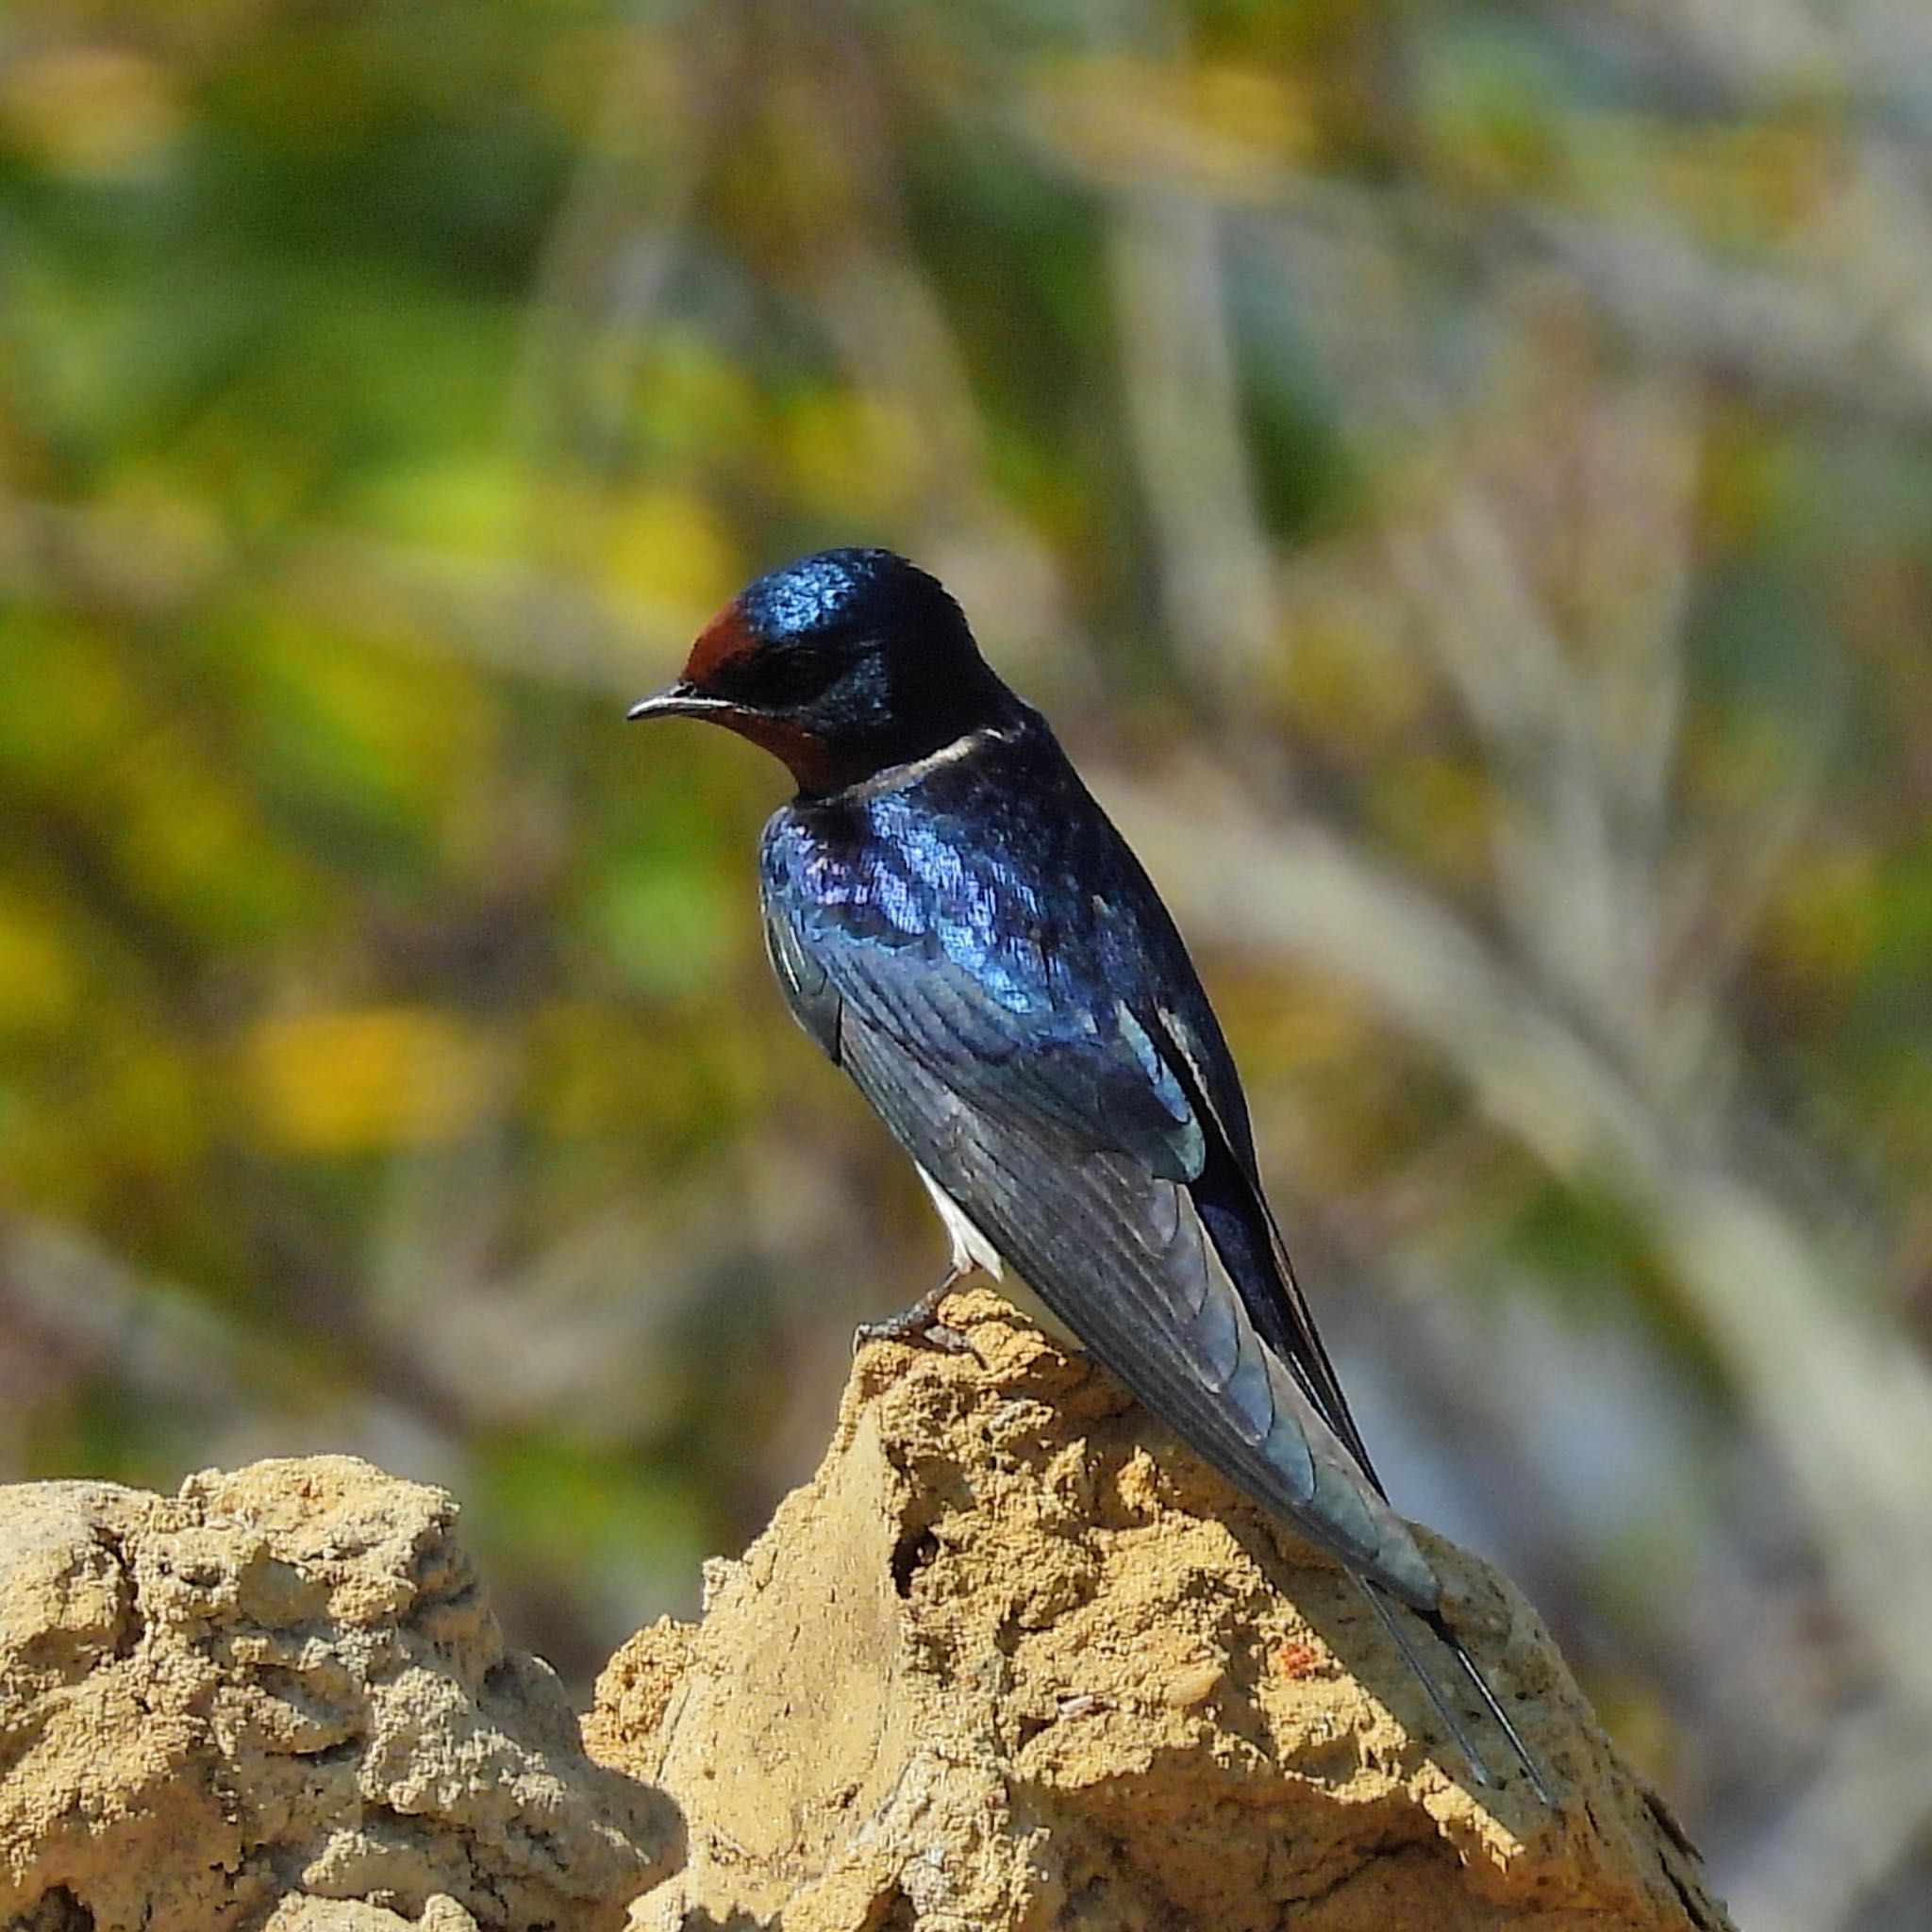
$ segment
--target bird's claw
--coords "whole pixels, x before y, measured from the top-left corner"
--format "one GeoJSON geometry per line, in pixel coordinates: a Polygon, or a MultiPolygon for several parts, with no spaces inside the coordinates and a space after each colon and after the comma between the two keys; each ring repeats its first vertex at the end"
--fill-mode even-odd
{"type": "Polygon", "coordinates": [[[947,1354],[976,1354],[970,1337],[939,1320],[939,1308],[958,1277],[951,1277],[918,1302],[888,1319],[857,1324],[852,1344],[855,1356],[871,1342],[885,1341],[927,1345],[947,1354]]]}
{"type": "Polygon", "coordinates": [[[854,1337],[854,1354],[873,1341],[891,1341],[908,1344],[922,1344],[945,1354],[975,1354],[974,1345],[968,1334],[935,1321],[922,1325],[916,1324],[902,1328],[894,1322],[858,1324],[854,1337]]]}

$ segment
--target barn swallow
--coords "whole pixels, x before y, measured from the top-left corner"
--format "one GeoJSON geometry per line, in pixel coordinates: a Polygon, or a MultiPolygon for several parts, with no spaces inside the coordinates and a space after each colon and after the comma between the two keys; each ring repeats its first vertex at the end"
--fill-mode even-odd
{"type": "Polygon", "coordinates": [[[759,865],[766,946],[793,1014],[909,1153],[952,1237],[954,1268],[941,1287],[887,1330],[908,1335],[934,1322],[941,1295],[969,1269],[1009,1266],[1136,1396],[1241,1490],[1337,1558],[1359,1583],[1481,1783],[1489,1770],[1395,1609],[1409,1611],[1452,1653],[1546,1804],[1550,1790],[1500,1702],[1443,1613],[1441,1582],[1375,1474],[1263,1194],[1243,1091],[1230,1052],[1177,929],[1148,876],[1073,768],[1046,722],[986,664],[959,608],[937,580],[889,550],[843,548],[809,556],[759,576],[700,632],[679,680],[630,708],[630,719],[685,715],[718,723],[778,757],[799,788],[764,828],[759,865]]]}

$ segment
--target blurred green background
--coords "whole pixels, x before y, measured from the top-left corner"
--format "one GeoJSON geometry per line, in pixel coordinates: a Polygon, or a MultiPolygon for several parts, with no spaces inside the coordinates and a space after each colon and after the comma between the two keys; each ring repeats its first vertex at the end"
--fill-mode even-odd
{"type": "Polygon", "coordinates": [[[346,1448],[456,1488],[514,1631],[578,1681],[641,1620],[693,1606],[700,1557],[741,1546],[826,1441],[853,1323],[911,1300],[944,1256],[909,1169],[785,1017],[757,939],[752,847],[781,774],[724,738],[619,722],[742,578],[822,542],[890,541],[946,577],[996,661],[1048,711],[1170,893],[1248,1073],[1271,1188],[1400,1502],[1507,1564],[1549,1617],[1624,1746],[1672,1792],[1752,1932],[1921,1926],[1932,1876],[1932,14],[1915,0],[1192,1],[636,5],[583,0],[14,0],[0,43],[0,1476],[94,1474],[153,1484],[257,1454],[346,1448]]]}

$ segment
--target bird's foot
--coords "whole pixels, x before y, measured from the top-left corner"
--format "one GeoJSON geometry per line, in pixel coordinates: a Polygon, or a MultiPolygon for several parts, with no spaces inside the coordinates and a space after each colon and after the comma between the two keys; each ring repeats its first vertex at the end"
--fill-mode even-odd
{"type": "Polygon", "coordinates": [[[886,1320],[858,1324],[854,1332],[853,1351],[856,1356],[865,1345],[878,1341],[925,1344],[947,1354],[976,1353],[969,1336],[940,1322],[937,1311],[963,1274],[962,1271],[948,1275],[944,1281],[916,1303],[886,1320]]]}

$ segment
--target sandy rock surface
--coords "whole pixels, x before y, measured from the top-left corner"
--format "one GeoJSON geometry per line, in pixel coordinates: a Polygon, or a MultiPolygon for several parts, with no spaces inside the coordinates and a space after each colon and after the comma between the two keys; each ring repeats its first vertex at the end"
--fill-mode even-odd
{"type": "MultiPolygon", "coordinates": [[[[1298,1932],[1666,1932],[1727,1925],[1661,1807],[1615,1757],[1531,1609],[1493,1574],[1434,1539],[1427,1545],[1450,1582],[1451,1606],[1557,1790],[1553,1814],[1517,1774],[1491,1790],[1475,1784],[1352,1584],[1158,1431],[1109,1379],[983,1292],[953,1297],[946,1319],[972,1335],[975,1357],[875,1344],[858,1361],[828,1459],[741,1560],[711,1565],[703,1624],[658,1624],[631,1640],[605,1673],[585,1734],[593,1753],[671,1793],[686,1816],[689,1863],[632,1907],[633,1932],[780,1926],[787,1932],[1156,1932],[1165,1928],[1298,1932]]],[[[1501,1738],[1471,1714],[1498,1771],[1510,1764],[1501,1738]]]]}
{"type": "Polygon", "coordinates": [[[468,1557],[450,1534],[456,1509],[448,1496],[346,1457],[323,1457],[196,1475],[172,1499],[100,1484],[60,1483],[0,1489],[0,1927],[35,1932],[211,1932],[267,1924],[276,1932],[475,1932],[475,1927],[619,1927],[628,1900],[675,1861],[677,1815],[658,1794],[583,1755],[575,1719],[548,1666],[507,1647],[468,1557]]]}
{"type": "Polygon", "coordinates": [[[1557,1790],[1555,1811],[1539,1802],[1489,1724],[1468,1716],[1503,1782],[1478,1785],[1347,1579],[1165,1437],[1108,1378],[985,1292],[948,1304],[974,1355],[874,1344],[857,1362],[830,1453],[742,1560],[710,1565],[704,1623],[647,1628],[609,1664],[581,1734],[548,1667],[506,1646],[441,1493],[337,1457],[197,1475],[172,1499],[83,1482],[0,1489],[0,1932],[1688,1932],[1726,1927],[1662,1807],[1615,1757],[1529,1607],[1486,1569],[1432,1539],[1451,1606],[1557,1790]]]}

